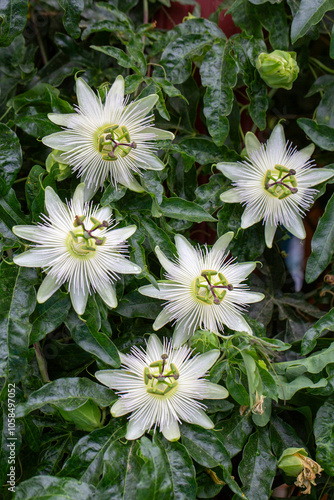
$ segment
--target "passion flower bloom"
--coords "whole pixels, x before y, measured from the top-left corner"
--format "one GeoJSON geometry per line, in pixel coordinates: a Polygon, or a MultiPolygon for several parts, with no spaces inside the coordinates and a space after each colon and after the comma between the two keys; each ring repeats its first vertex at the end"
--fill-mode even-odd
{"type": "Polygon", "coordinates": [[[282,125],[278,124],[273,130],[271,135],[266,144],[261,144],[251,131],[246,134],[245,142],[247,153],[247,159],[242,162],[234,163],[218,163],[217,168],[227,177],[232,180],[233,188],[221,194],[221,200],[227,203],[241,203],[246,206],[241,219],[241,228],[247,228],[263,219],[265,226],[265,237],[266,245],[271,249],[273,240],[278,224],[282,225],[296,237],[304,239],[306,235],[301,216],[305,216],[305,211],[310,208],[317,190],[309,188],[331,178],[334,174],[333,171],[325,168],[311,168],[315,163],[309,159],[314,150],[314,144],[310,145],[300,151],[298,151],[286,142],[282,125]]]}
{"type": "Polygon", "coordinates": [[[155,252],[161,264],[167,271],[166,276],[167,280],[158,281],[159,291],[152,285],[144,286],[138,289],[143,295],[164,300],[165,304],[163,309],[154,322],[153,329],[157,330],[170,321],[177,323],[174,333],[174,345],[180,345],[189,339],[198,328],[218,334],[223,331],[223,324],[234,330],[246,332],[252,335],[252,330],[241,314],[247,304],[260,301],[264,298],[263,294],[249,291],[247,285],[242,283],[256,266],[256,262],[250,262],[238,264],[227,258],[225,251],[233,237],[234,232],[229,232],[219,238],[210,251],[206,248],[194,248],[182,235],[175,235],[175,242],[179,257],[171,262],[157,246],[155,252]]]}
{"type": "Polygon", "coordinates": [[[127,247],[125,241],[137,230],[135,225],[117,229],[113,229],[111,217],[111,211],[109,207],[98,208],[84,202],[85,184],[78,184],[71,202],[64,204],[50,186],[45,189],[45,203],[48,216],[42,215],[43,224],[15,226],[12,230],[17,236],[33,242],[32,248],[14,257],[14,262],[20,266],[29,267],[40,267],[48,273],[37,293],[37,302],[42,303],[52,296],[54,292],[67,282],[73,307],[78,314],[83,314],[85,310],[88,296],[93,291],[98,293],[106,304],[112,308],[117,307],[117,300],[113,282],[118,278],[118,274],[139,274],[141,270],[139,266],[129,261],[124,255],[127,247]]]}
{"type": "Polygon", "coordinates": [[[155,334],[149,336],[146,351],[133,347],[129,355],[120,354],[123,368],[119,370],[106,370],[98,371],[95,375],[99,381],[110,388],[117,390],[120,398],[111,408],[111,416],[118,417],[131,412],[127,428],[126,439],[133,440],[138,438],[146,431],[158,427],[166,439],[173,441],[178,440],[180,436],[179,424],[181,420],[190,423],[199,425],[207,429],[213,428],[214,424],[204,411],[205,405],[197,401],[204,399],[222,399],[228,397],[228,392],[224,387],[210,382],[203,378],[207,372],[219,357],[220,351],[216,349],[194,357],[190,359],[192,351],[186,345],[174,350],[172,342],[165,339],[163,345],[155,334]]]}
{"type": "Polygon", "coordinates": [[[170,140],[174,138],[173,133],[152,126],[153,116],[150,112],[158,99],[156,93],[127,104],[127,100],[124,96],[124,80],[122,76],[118,76],[106,96],[104,104],[82,78],[77,78],[76,85],[78,105],[76,113],[64,114],[48,114],[49,119],[56,124],[66,128],[64,131],[52,134],[43,138],[43,143],[52,148],[63,152],[61,156],[62,162],[70,165],[84,181],[88,192],[94,193],[110,175],[111,182],[115,187],[119,183],[137,192],[144,191],[141,186],[135,179],[133,175],[147,169],[156,170],[163,170],[164,164],[152,153],[157,149],[153,141],[160,140],[170,140]]]}

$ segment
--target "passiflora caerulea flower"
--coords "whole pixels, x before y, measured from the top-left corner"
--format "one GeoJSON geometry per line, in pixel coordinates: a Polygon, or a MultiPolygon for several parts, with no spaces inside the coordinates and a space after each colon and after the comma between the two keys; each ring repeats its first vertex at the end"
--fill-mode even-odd
{"type": "Polygon", "coordinates": [[[150,112],[158,100],[158,96],[154,94],[132,102],[127,105],[127,99],[124,99],[124,80],[122,76],[118,76],[106,96],[104,104],[83,79],[79,77],[76,82],[78,105],[77,112],[68,114],[48,114],[50,121],[67,128],[64,131],[52,134],[43,138],[43,143],[52,148],[63,152],[61,156],[62,161],[70,165],[84,181],[88,192],[93,193],[100,187],[109,176],[112,184],[116,186],[119,183],[135,191],[144,191],[141,186],[135,179],[133,175],[147,169],[156,170],[162,170],[165,166],[153,153],[156,149],[154,141],[159,140],[170,140],[174,138],[173,133],[152,126],[153,116],[150,112]]]}
{"type": "Polygon", "coordinates": [[[159,291],[152,285],[144,286],[138,289],[143,295],[164,300],[165,304],[163,309],[154,322],[153,329],[157,330],[170,321],[176,322],[176,327],[174,333],[174,344],[179,345],[185,342],[198,328],[211,331],[219,335],[223,330],[223,324],[236,331],[242,331],[252,334],[251,328],[242,316],[242,311],[247,304],[260,301],[264,298],[263,294],[249,291],[247,285],[242,283],[256,266],[256,262],[250,262],[238,264],[227,258],[226,250],[233,237],[233,232],[229,232],[219,238],[210,251],[205,246],[204,249],[195,248],[181,235],[175,235],[175,241],[178,252],[178,258],[173,261],[169,260],[158,247],[154,248],[161,264],[166,270],[166,280],[158,281],[159,291]]]}
{"type": "Polygon", "coordinates": [[[227,389],[217,384],[211,383],[203,378],[208,370],[219,357],[220,351],[215,349],[189,359],[192,351],[186,345],[175,349],[171,341],[165,339],[163,345],[156,335],[150,335],[146,351],[133,347],[130,355],[121,355],[123,369],[98,371],[95,375],[98,380],[110,388],[117,390],[120,398],[111,408],[111,413],[115,418],[131,412],[127,429],[126,439],[134,440],[140,437],[145,431],[158,426],[166,439],[173,441],[179,439],[180,435],[179,422],[183,421],[199,425],[209,430],[215,426],[210,418],[204,413],[205,406],[197,401],[204,399],[222,399],[228,396],[227,389]]]}
{"type": "Polygon", "coordinates": [[[217,168],[227,177],[233,181],[234,188],[221,194],[222,201],[229,203],[241,203],[246,206],[241,219],[241,228],[249,227],[263,219],[265,226],[265,237],[266,245],[271,249],[273,240],[278,224],[282,225],[296,237],[304,239],[306,235],[301,216],[303,216],[312,203],[316,190],[310,188],[334,176],[333,170],[325,169],[310,168],[315,164],[309,159],[314,150],[314,144],[310,145],[300,151],[298,151],[286,142],[282,125],[278,124],[273,130],[269,139],[266,144],[261,144],[253,133],[248,132],[245,139],[247,154],[247,159],[242,162],[234,163],[218,163],[217,168]]]}
{"type": "Polygon", "coordinates": [[[78,184],[71,202],[64,204],[50,186],[45,189],[45,203],[48,216],[42,216],[43,224],[15,226],[12,230],[17,236],[33,242],[32,248],[14,257],[14,262],[20,266],[31,267],[41,267],[48,273],[37,293],[37,301],[42,304],[63,284],[67,281],[73,307],[78,314],[84,313],[89,293],[97,292],[108,306],[112,308],[117,307],[117,300],[113,283],[117,278],[119,274],[139,274],[141,270],[139,266],[129,261],[124,255],[127,247],[125,241],[137,230],[135,225],[117,229],[113,229],[111,217],[111,211],[109,207],[98,208],[84,202],[84,196],[85,184],[78,184]]]}

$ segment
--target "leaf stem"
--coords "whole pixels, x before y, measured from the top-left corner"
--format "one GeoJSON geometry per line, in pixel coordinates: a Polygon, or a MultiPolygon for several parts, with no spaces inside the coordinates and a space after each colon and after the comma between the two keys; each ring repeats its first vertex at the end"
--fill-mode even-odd
{"type": "Polygon", "coordinates": [[[33,343],[34,347],[37,361],[41,375],[43,383],[47,383],[50,382],[49,376],[48,374],[46,362],[39,342],[33,343]]]}
{"type": "Polygon", "coordinates": [[[43,42],[42,38],[38,30],[35,14],[33,8],[31,8],[30,14],[35,34],[37,39],[41,54],[44,65],[48,64],[48,60],[45,48],[43,42]]]}

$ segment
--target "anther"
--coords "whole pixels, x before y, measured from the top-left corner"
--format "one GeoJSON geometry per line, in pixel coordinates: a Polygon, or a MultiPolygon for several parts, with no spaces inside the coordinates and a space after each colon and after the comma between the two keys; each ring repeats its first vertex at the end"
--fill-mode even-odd
{"type": "Polygon", "coordinates": [[[168,355],[166,354],[162,354],[161,357],[162,360],[166,360],[168,357],[168,355]]]}

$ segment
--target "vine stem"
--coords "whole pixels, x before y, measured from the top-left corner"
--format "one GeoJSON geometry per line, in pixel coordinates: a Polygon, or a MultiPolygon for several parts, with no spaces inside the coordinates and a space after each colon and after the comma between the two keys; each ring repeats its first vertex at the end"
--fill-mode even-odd
{"type": "Polygon", "coordinates": [[[37,361],[41,375],[43,383],[47,383],[50,382],[49,376],[48,374],[46,362],[39,342],[33,343],[34,347],[37,361]]]}

